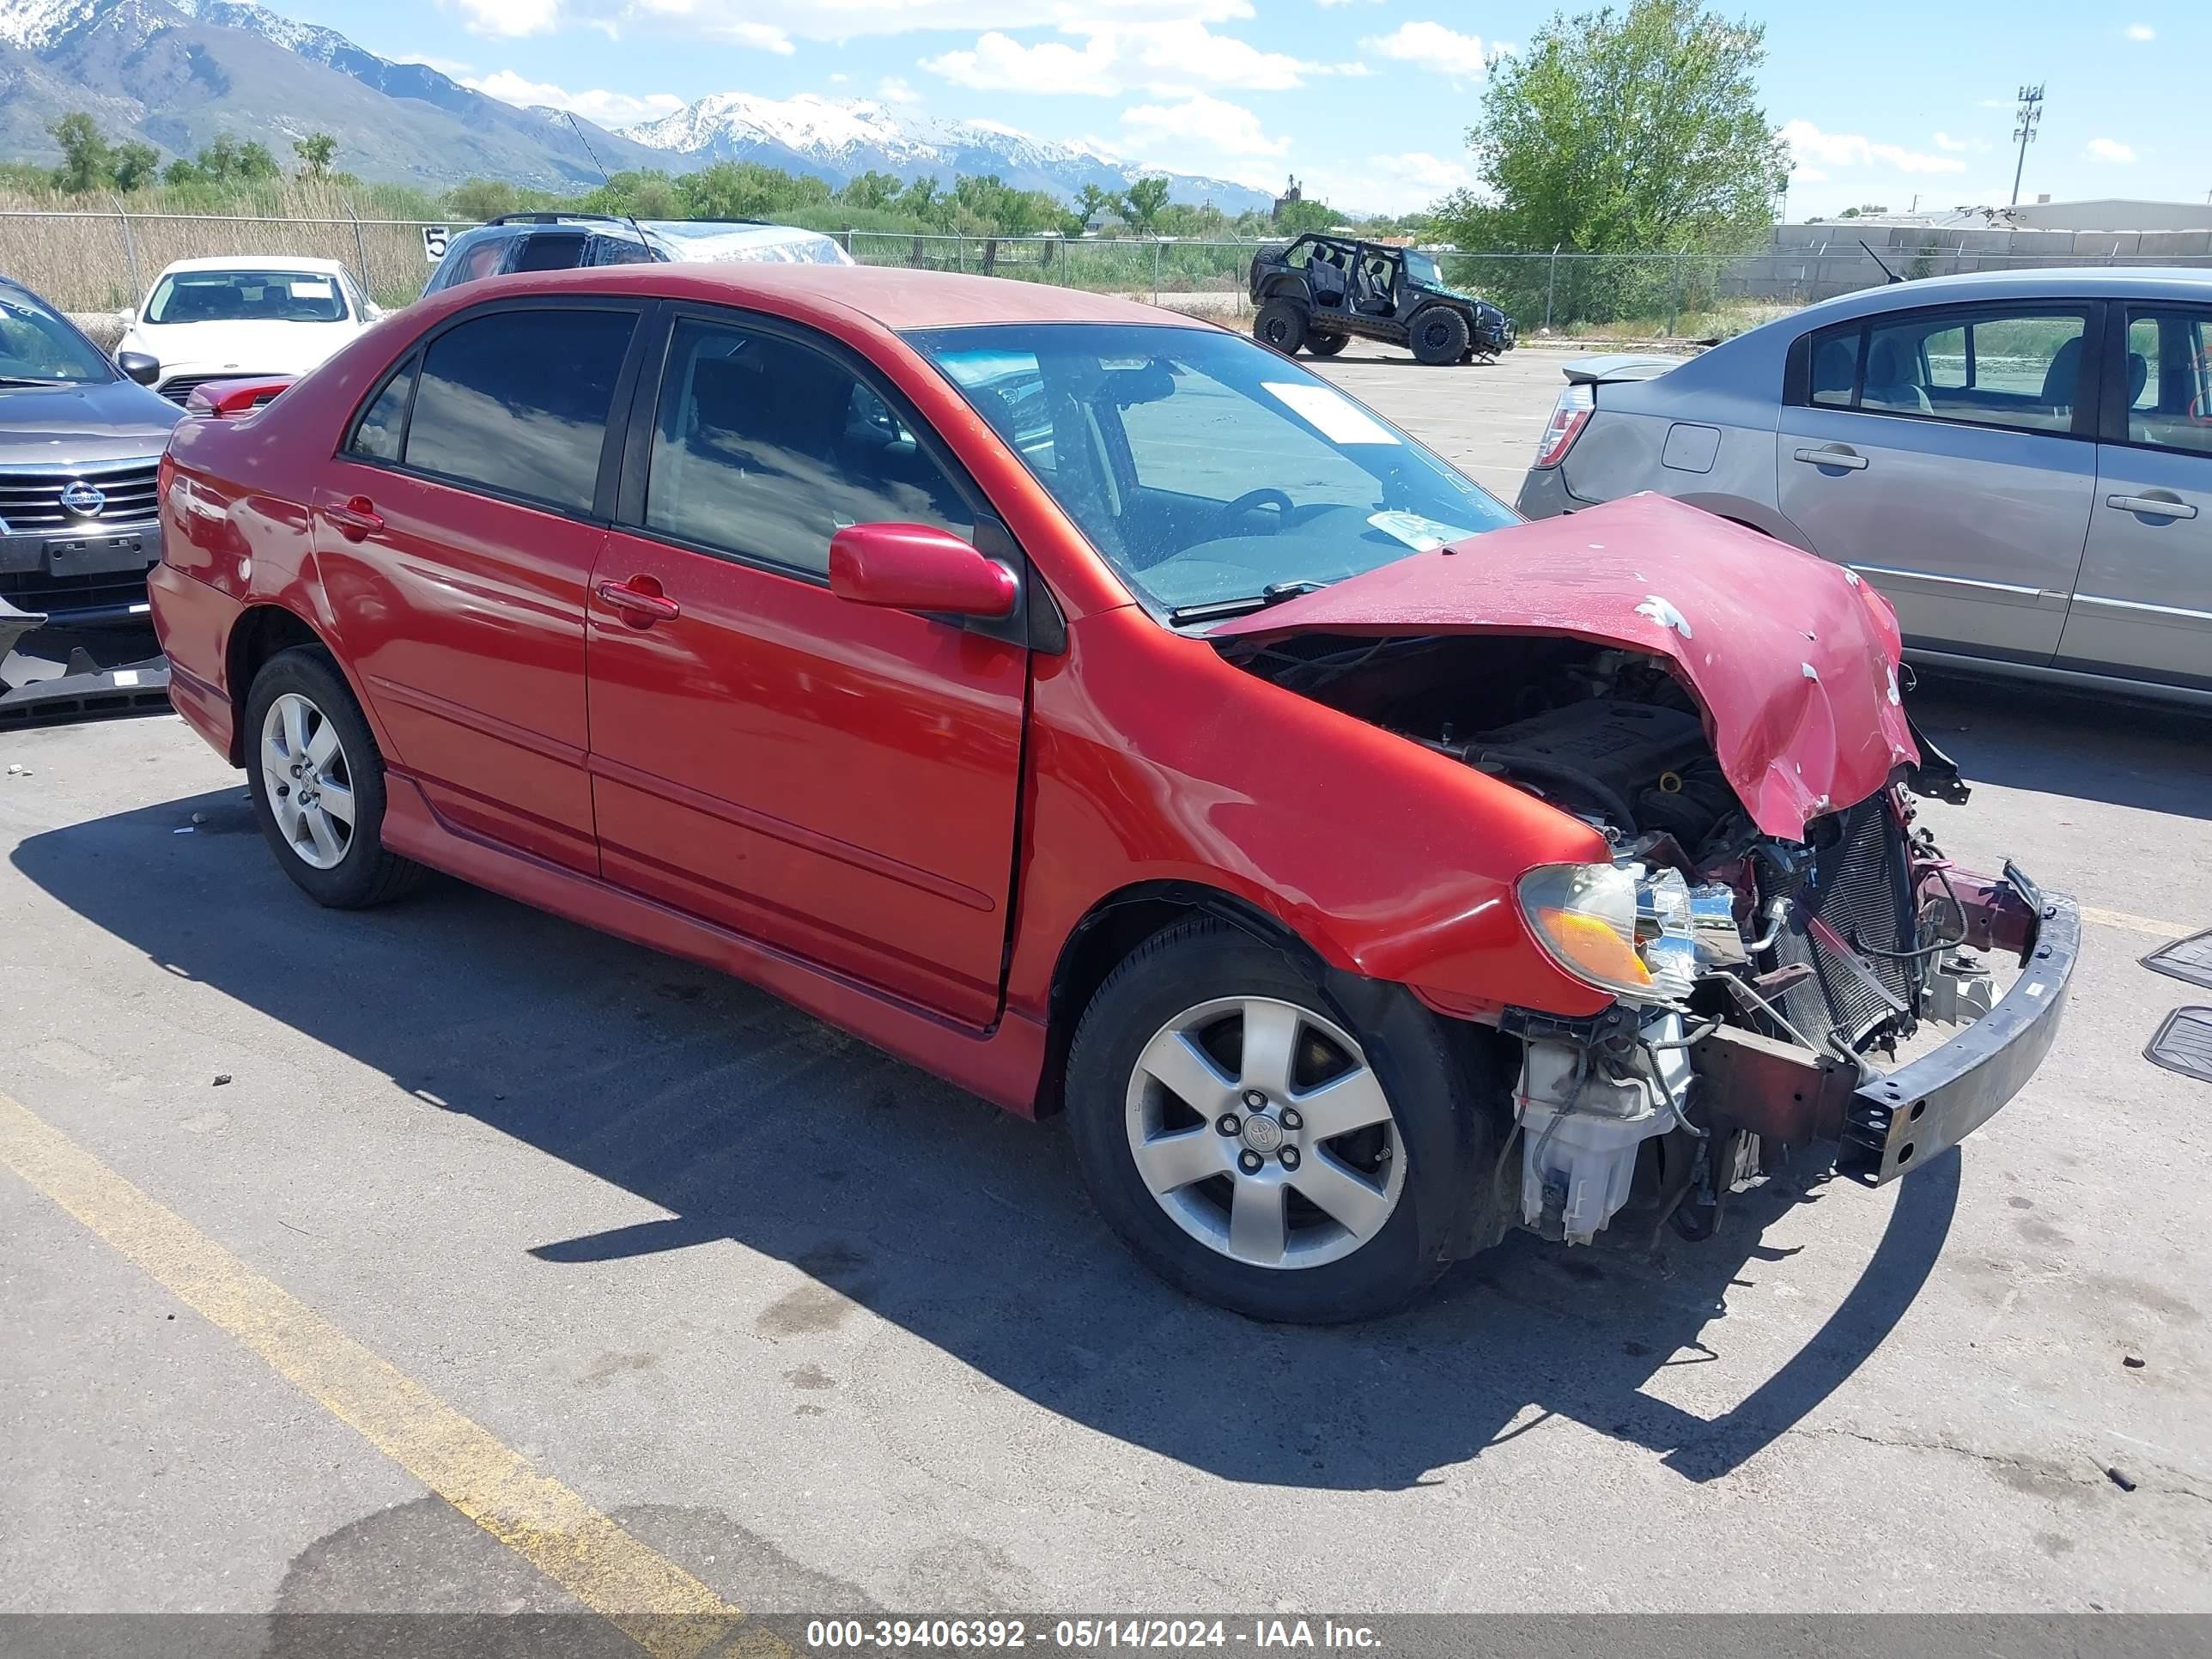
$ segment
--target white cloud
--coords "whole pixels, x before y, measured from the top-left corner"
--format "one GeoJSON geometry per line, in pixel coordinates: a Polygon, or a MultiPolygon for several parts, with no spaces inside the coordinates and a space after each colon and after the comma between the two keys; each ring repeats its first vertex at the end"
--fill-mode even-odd
{"type": "Polygon", "coordinates": [[[1101,0],[1079,9],[1069,0],[441,0],[458,10],[475,32],[507,36],[541,33],[560,23],[633,33],[642,25],[664,33],[727,40],[781,53],[796,39],[837,43],[921,31],[1012,32],[1105,19],[1115,27],[1141,24],[1218,23],[1253,17],[1255,0],[1101,0]]]}
{"type": "Polygon", "coordinates": [[[1201,94],[1194,94],[1174,104],[1137,106],[1124,112],[1122,120],[1134,143],[1156,145],[1171,142],[1194,143],[1228,156],[1281,155],[1289,149],[1289,139],[1267,137],[1255,114],[1248,108],[1201,94]]]}
{"type": "Polygon", "coordinates": [[[978,90],[1015,90],[1046,95],[1089,94],[1110,95],[1121,90],[1123,82],[1116,71],[1117,46],[1111,35],[1095,36],[1079,49],[1055,40],[1025,46],[1004,33],[993,31],[980,36],[973,48],[952,51],[921,61],[921,67],[959,86],[978,90]]]}
{"type": "Polygon", "coordinates": [[[1966,172],[1966,163],[1952,156],[1911,150],[1893,143],[1875,142],[1860,134],[1826,133],[1802,118],[1789,121],[1779,132],[1801,165],[1805,162],[1839,168],[1885,167],[1905,173],[1947,173],[1966,172]]]}
{"type": "Polygon", "coordinates": [[[793,55],[795,48],[788,33],[778,26],[740,20],[713,24],[706,31],[715,37],[741,46],[781,56],[793,55]]]}
{"type": "Polygon", "coordinates": [[[1460,33],[1441,23],[1427,21],[1407,21],[1389,34],[1362,40],[1363,49],[1394,59],[1413,63],[1459,79],[1480,78],[1486,73],[1491,57],[1510,47],[1487,48],[1478,36],[1460,33]]]}
{"type": "Polygon", "coordinates": [[[1962,152],[1970,148],[1966,142],[1954,137],[1945,132],[1939,131],[1933,134],[1933,140],[1938,149],[1954,153],[1962,152]]]}
{"type": "Polygon", "coordinates": [[[560,19],[560,0],[457,0],[465,26],[471,33],[505,38],[519,38],[550,31],[560,19]]]}
{"type": "Polygon", "coordinates": [[[2129,25],[2124,31],[2125,38],[2130,41],[2148,42],[2155,39],[2156,31],[2152,26],[2140,22],[2129,25]]]}
{"type": "Polygon", "coordinates": [[[894,105],[911,104],[919,100],[920,95],[905,80],[897,76],[885,76],[878,82],[876,95],[880,101],[894,105]]]}
{"type": "Polygon", "coordinates": [[[549,106],[570,112],[599,125],[611,127],[632,125],[668,115],[684,106],[684,100],[673,94],[659,93],[635,95],[599,89],[572,92],[553,83],[532,82],[508,69],[482,77],[464,77],[461,83],[500,100],[519,106],[549,106]]]}
{"type": "Polygon", "coordinates": [[[1829,181],[1830,176],[1825,170],[1814,167],[1800,165],[1793,169],[1790,178],[1790,185],[1826,183],[1829,181]]]}
{"type": "Polygon", "coordinates": [[[1322,65],[1256,47],[1242,39],[1214,33],[1199,17],[1131,22],[1091,18],[1064,21],[1060,32],[1081,44],[1051,39],[1026,46],[1000,29],[984,33],[971,48],[953,50],[922,61],[922,68],[967,88],[1048,94],[1111,95],[1139,88],[1169,96],[1182,96],[1200,88],[1275,91],[1297,88],[1308,75],[1367,73],[1364,64],[1322,65]]]}
{"type": "Polygon", "coordinates": [[[2088,159],[2101,162],[2129,165],[2137,160],[2136,153],[2131,146],[2112,138],[2100,137],[2089,140],[2085,153],[2088,159]]]}

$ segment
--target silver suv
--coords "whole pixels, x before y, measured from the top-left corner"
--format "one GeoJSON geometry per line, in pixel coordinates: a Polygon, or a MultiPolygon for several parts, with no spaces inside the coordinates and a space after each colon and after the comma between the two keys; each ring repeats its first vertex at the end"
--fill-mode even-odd
{"type": "Polygon", "coordinates": [[[1646,489],[1674,495],[1850,567],[1894,603],[1910,655],[1933,665],[2141,692],[2212,705],[2212,273],[2096,268],[1968,275],[1899,283],[1813,306],[1689,359],[1607,356],[1566,365],[1567,380],[1517,501],[1524,515],[1543,518],[1646,489]]]}

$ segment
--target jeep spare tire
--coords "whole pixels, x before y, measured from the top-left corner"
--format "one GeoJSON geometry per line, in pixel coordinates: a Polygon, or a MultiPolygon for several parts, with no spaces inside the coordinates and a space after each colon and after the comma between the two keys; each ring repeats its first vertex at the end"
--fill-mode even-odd
{"type": "Polygon", "coordinates": [[[1425,365],[1448,365],[1458,362],[1470,347],[1470,331],[1465,315],[1449,306],[1431,304],[1413,315],[1409,330],[1409,343],[1415,358],[1425,365]]]}
{"type": "Polygon", "coordinates": [[[1296,354],[1307,337],[1307,321],[1304,309],[1294,301],[1279,298],[1267,301],[1258,309],[1253,326],[1254,338],[1290,356],[1296,354]]]}

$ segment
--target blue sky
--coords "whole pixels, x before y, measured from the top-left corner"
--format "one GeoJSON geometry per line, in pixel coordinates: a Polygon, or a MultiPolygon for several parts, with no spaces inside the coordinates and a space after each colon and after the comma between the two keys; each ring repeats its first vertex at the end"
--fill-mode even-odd
{"type": "MultiPolygon", "coordinates": [[[[883,100],[908,116],[990,119],[1045,138],[1090,141],[1129,160],[1273,186],[1295,172],[1312,193],[1353,207],[1400,210],[1470,179],[1463,140],[1488,54],[1524,42],[1553,6],[1441,0],[276,0],[281,9],[335,27],[384,56],[428,62],[512,101],[560,103],[611,125],[649,118],[713,91],[883,100]]],[[[2193,129],[2203,102],[2199,66],[2212,58],[2212,8],[2200,0],[2117,0],[2117,7],[2056,0],[1862,0],[1822,4],[1765,0],[1744,9],[1768,24],[1765,106],[1801,161],[1788,203],[1792,219],[1870,201],[1895,208],[2006,201],[2011,190],[2013,94],[2022,81],[2047,84],[2046,116],[2028,158],[2023,198],[2124,196],[2203,201],[2212,188],[2212,149],[2193,129]]]]}

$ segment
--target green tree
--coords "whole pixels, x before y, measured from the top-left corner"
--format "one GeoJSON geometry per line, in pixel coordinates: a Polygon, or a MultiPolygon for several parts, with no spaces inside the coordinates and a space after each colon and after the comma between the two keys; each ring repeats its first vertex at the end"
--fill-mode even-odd
{"type": "Polygon", "coordinates": [[[1083,185],[1078,194],[1074,210],[1086,226],[1107,215],[1119,212],[1120,197],[1093,183],[1083,185]]]}
{"type": "Polygon", "coordinates": [[[328,133],[316,132],[293,141],[293,150],[301,165],[302,174],[318,179],[326,178],[330,173],[337,144],[336,138],[328,133]]]}
{"type": "Polygon", "coordinates": [[[58,118],[47,130],[62,152],[63,162],[52,173],[53,188],[67,193],[82,193],[109,187],[112,176],[112,153],[107,141],[89,113],[74,111],[58,118]]]}
{"type": "Polygon", "coordinates": [[[651,170],[617,172],[600,188],[587,194],[577,206],[582,210],[650,219],[671,219],[683,216],[685,210],[676,181],[663,170],[651,170]]]}
{"type": "Polygon", "coordinates": [[[1764,26],[1700,9],[1698,0],[1632,0],[1625,13],[1610,9],[1551,19],[1521,53],[1493,58],[1480,118],[1467,135],[1486,190],[1455,193],[1436,210],[1437,229],[1463,247],[1493,246],[1620,253],[1723,251],[1751,245],[1768,232],[1775,198],[1790,174],[1790,155],[1758,102],[1757,73],[1765,58],[1764,26]]]}
{"type": "Polygon", "coordinates": [[[923,174],[909,181],[894,204],[897,210],[923,224],[941,229],[948,222],[951,210],[950,200],[944,196],[939,180],[923,174]]]}
{"type": "Polygon", "coordinates": [[[836,194],[840,204],[861,210],[882,210],[890,207],[902,192],[902,183],[895,175],[870,169],[849,179],[836,194]]]}
{"type": "Polygon", "coordinates": [[[263,180],[281,177],[281,170],[273,155],[266,146],[258,142],[248,142],[238,152],[235,177],[246,180],[263,180]]]}
{"type": "Polygon", "coordinates": [[[1345,216],[1325,203],[1316,199],[1305,198],[1285,205],[1273,222],[1273,230],[1279,235],[1295,236],[1310,231],[1325,231],[1345,222],[1345,216]]]}
{"type": "Polygon", "coordinates": [[[1150,232],[1167,203],[1171,185],[1168,177],[1149,174],[1134,181],[1121,197],[1121,210],[1133,228],[1141,232],[1150,232]]]}
{"type": "Polygon", "coordinates": [[[159,179],[161,167],[159,153],[151,144],[132,140],[115,146],[110,155],[110,179],[116,190],[127,192],[149,187],[159,179]]]}

